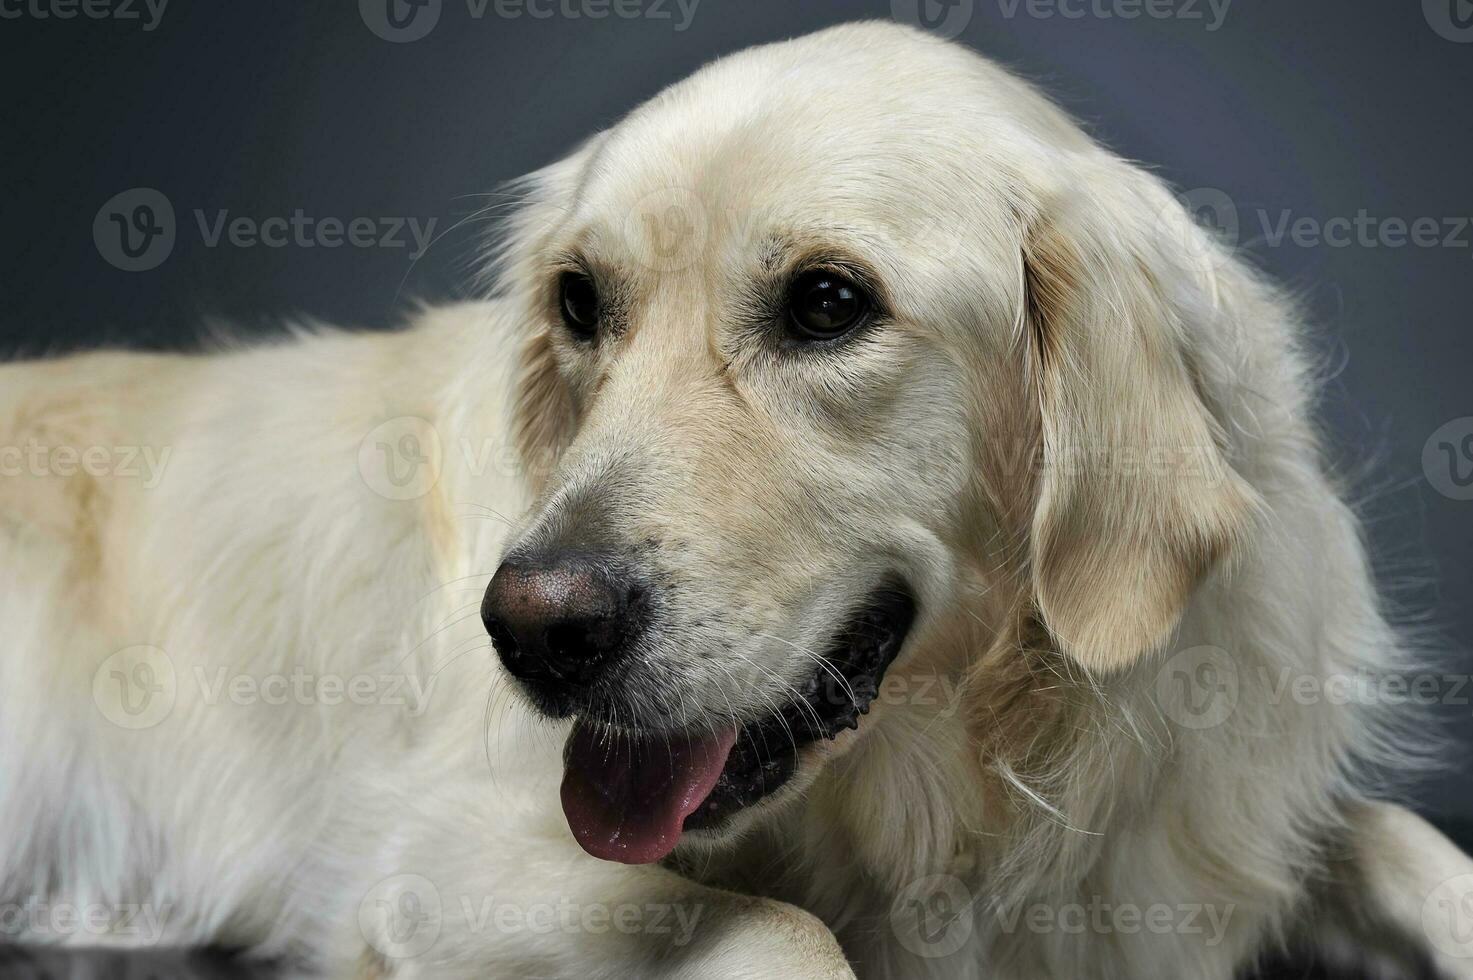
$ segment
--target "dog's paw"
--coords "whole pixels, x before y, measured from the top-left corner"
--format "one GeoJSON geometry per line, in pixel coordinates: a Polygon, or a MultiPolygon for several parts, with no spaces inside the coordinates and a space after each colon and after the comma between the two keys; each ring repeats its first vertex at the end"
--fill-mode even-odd
{"type": "Polygon", "coordinates": [[[687,946],[662,959],[660,976],[672,980],[697,980],[771,980],[800,977],[810,980],[854,980],[855,976],[836,937],[821,920],[798,907],[769,899],[734,897],[728,906],[702,924],[687,946]]]}

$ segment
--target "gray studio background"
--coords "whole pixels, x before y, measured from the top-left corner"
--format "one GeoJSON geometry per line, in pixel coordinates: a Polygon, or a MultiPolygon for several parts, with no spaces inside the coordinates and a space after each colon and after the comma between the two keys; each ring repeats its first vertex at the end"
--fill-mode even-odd
{"type": "MultiPolygon", "coordinates": [[[[1365,496],[1378,559],[1400,613],[1425,626],[1452,673],[1473,671],[1473,502],[1472,420],[1473,200],[1473,7],[1464,0],[902,0],[587,0],[427,0],[421,9],[396,2],[401,28],[388,22],[384,0],[302,3],[157,1],[64,18],[53,0],[4,0],[0,20],[0,353],[36,353],[105,344],[172,346],[193,344],[204,320],[228,321],[249,334],[295,314],[371,328],[388,326],[411,300],[463,296],[485,219],[472,218],[500,182],[546,163],[659,89],[721,53],[860,17],[925,18],[1040,82],[1121,153],[1152,164],[1275,274],[1298,287],[1312,312],[1329,384],[1323,414],[1343,467],[1365,496]],[[100,209],[118,195],[128,214],[152,188],[174,212],[174,238],[130,257],[93,230],[100,209]],[[359,245],[239,244],[210,238],[220,220],[294,218],[324,232],[323,219],[360,223],[359,245]],[[414,232],[433,222],[434,246],[418,258],[414,232]]],[[[1423,787],[1426,806],[1454,822],[1473,817],[1466,746],[1473,744],[1473,690],[1446,683],[1440,713],[1461,743],[1452,758],[1463,769],[1423,787]]]]}

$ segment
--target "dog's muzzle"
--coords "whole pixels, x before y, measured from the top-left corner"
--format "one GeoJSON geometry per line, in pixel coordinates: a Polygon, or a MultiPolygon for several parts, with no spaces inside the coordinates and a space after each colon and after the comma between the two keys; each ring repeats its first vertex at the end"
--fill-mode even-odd
{"type": "MultiPolygon", "coordinates": [[[[563,810],[576,840],[593,856],[626,863],[649,863],[667,856],[685,831],[712,831],[784,785],[795,773],[801,748],[857,726],[877,695],[885,672],[901,650],[917,612],[911,591],[896,582],[874,589],[841,626],[809,676],[793,688],[778,709],[741,725],[676,732],[617,729],[584,717],[577,719],[564,751],[563,810]]],[[[606,555],[571,552],[557,555],[509,557],[493,578],[482,605],[483,622],[503,663],[540,710],[554,717],[573,715],[589,703],[590,691],[606,689],[649,626],[651,598],[648,586],[621,561],[606,555]]]]}

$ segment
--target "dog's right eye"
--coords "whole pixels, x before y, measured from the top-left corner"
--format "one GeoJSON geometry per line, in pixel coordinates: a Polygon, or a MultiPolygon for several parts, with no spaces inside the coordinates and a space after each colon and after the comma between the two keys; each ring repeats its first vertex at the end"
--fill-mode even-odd
{"type": "Polygon", "coordinates": [[[600,315],[600,305],[597,287],[591,278],[581,273],[565,273],[560,280],[560,306],[563,319],[568,328],[573,334],[582,339],[592,338],[596,331],[600,315]]]}
{"type": "Polygon", "coordinates": [[[788,301],[788,313],[794,338],[805,342],[834,340],[847,334],[863,323],[870,313],[872,303],[864,289],[845,276],[819,270],[802,274],[793,284],[788,301]]]}

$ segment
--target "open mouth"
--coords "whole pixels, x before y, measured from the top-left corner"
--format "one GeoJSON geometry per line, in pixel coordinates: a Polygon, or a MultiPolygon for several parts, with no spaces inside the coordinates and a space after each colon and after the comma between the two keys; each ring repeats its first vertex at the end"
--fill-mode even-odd
{"type": "Polygon", "coordinates": [[[898,655],[915,617],[915,602],[908,590],[891,586],[876,591],[837,634],[822,663],[781,709],[742,726],[717,732],[630,734],[578,720],[565,748],[561,800],[571,831],[584,849],[598,858],[634,864],[658,861],[674,848],[684,830],[714,830],[786,783],[796,772],[800,750],[815,741],[834,738],[843,730],[856,728],[876,697],[885,671],[898,655]]]}

